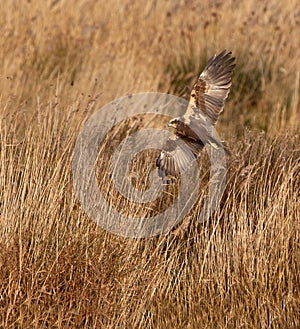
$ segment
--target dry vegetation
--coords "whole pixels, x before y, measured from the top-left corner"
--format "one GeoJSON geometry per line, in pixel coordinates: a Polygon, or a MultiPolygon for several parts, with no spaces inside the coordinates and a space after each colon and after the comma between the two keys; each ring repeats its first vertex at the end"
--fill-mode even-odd
{"type": "Polygon", "coordinates": [[[0,328],[280,328],[293,329],[300,328],[300,137],[299,73],[300,69],[300,6],[298,0],[284,1],[213,1],[158,1],[138,2],[124,1],[34,1],[8,0],[1,5],[0,72],[0,298],[0,328]],[[237,60],[233,89],[218,127],[219,134],[227,141],[232,153],[228,160],[228,179],[221,205],[208,223],[197,225],[198,206],[179,228],[166,235],[144,240],[130,240],[115,236],[101,229],[86,216],[75,196],[72,184],[72,154],[76,138],[84,122],[93,112],[114,99],[129,93],[156,91],[185,95],[208,57],[225,48],[232,50],[237,60]]]}

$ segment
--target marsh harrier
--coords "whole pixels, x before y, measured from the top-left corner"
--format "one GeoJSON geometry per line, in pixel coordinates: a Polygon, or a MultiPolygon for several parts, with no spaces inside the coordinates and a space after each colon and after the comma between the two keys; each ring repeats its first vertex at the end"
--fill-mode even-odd
{"type": "Polygon", "coordinates": [[[171,181],[190,166],[192,161],[196,159],[199,155],[204,146],[208,143],[216,148],[222,147],[221,142],[216,140],[211,134],[209,127],[215,125],[220,115],[224,108],[224,104],[230,91],[232,73],[235,66],[234,62],[235,58],[231,56],[232,53],[225,50],[218,55],[215,55],[209,59],[203,71],[200,75],[192,90],[188,106],[184,115],[180,117],[172,119],[167,125],[174,129],[175,134],[168,139],[165,146],[156,161],[159,175],[166,184],[171,181]]]}

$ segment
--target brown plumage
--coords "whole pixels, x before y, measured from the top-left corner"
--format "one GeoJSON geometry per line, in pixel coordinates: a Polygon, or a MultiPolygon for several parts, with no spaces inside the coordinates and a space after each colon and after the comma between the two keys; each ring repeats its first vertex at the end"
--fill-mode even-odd
{"type": "Polygon", "coordinates": [[[173,119],[167,124],[174,129],[175,135],[170,137],[156,162],[159,175],[165,183],[169,183],[181,173],[188,168],[193,160],[198,157],[204,146],[208,143],[215,147],[223,146],[210,135],[210,127],[216,124],[220,114],[224,110],[224,105],[230,91],[232,73],[235,66],[234,62],[235,58],[231,57],[231,53],[224,50],[218,55],[214,55],[207,63],[203,71],[200,75],[192,90],[188,106],[185,114],[181,117],[173,119]]]}

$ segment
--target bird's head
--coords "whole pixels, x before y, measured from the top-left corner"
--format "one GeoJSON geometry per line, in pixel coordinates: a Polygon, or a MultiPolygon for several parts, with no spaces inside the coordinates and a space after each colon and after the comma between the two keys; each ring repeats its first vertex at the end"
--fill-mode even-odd
{"type": "Polygon", "coordinates": [[[175,118],[171,120],[170,120],[167,125],[169,127],[173,128],[177,130],[180,124],[181,124],[181,120],[180,122],[179,118],[175,118]]]}

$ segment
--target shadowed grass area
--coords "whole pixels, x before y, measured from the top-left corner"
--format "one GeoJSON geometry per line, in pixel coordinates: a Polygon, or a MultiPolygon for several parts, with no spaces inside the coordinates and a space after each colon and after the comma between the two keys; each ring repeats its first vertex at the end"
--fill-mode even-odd
{"type": "MultiPolygon", "coordinates": [[[[253,1],[164,2],[153,1],[145,3],[111,1],[106,3],[74,1],[8,1],[1,7],[0,78],[0,328],[300,328],[300,288],[300,210],[299,206],[300,190],[299,83],[300,51],[298,43],[300,28],[300,7],[298,1],[263,1],[258,5],[253,1]],[[85,121],[97,110],[109,102],[123,95],[147,91],[169,92],[187,97],[195,80],[210,56],[226,48],[231,50],[236,59],[232,90],[217,128],[232,152],[227,158],[227,182],[221,204],[209,221],[200,226],[197,221],[207,190],[209,170],[206,155],[200,161],[202,183],[197,203],[180,225],[167,234],[149,239],[132,240],[113,235],[99,228],[85,213],[75,195],[72,178],[72,158],[76,139],[85,121]]],[[[112,202],[126,213],[150,214],[159,212],[171,203],[179,187],[170,187],[165,196],[149,208],[135,207],[121,198],[111,184],[108,163],[115,142],[143,126],[140,120],[133,118],[113,131],[115,137],[108,136],[105,154],[98,153],[99,190],[106,191],[112,202]]],[[[132,168],[134,185],[143,190],[148,183],[147,174],[154,165],[157,152],[152,150],[137,159],[132,168]]],[[[152,125],[163,126],[162,119],[152,125]]]]}

